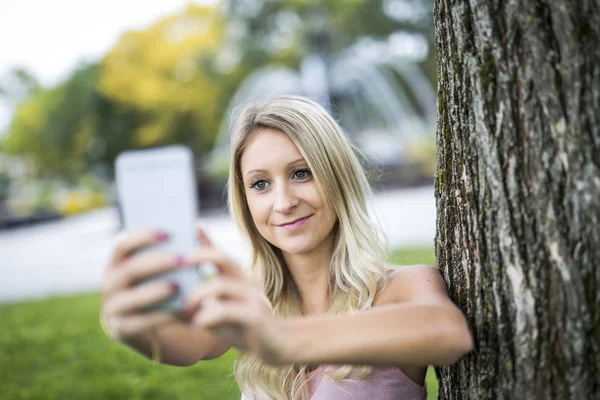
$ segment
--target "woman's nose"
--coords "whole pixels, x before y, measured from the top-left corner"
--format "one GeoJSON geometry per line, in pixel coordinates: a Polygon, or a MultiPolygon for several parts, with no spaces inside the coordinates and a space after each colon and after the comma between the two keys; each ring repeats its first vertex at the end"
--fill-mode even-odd
{"type": "Polygon", "coordinates": [[[284,184],[279,186],[275,191],[275,196],[273,208],[275,211],[284,214],[286,214],[293,210],[299,203],[298,197],[295,195],[294,190],[287,185],[284,184]]]}

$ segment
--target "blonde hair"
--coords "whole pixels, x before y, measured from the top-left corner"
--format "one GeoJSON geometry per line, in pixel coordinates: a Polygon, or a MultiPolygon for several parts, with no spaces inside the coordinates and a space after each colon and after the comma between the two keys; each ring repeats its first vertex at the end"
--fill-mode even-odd
{"type": "MultiPolygon", "coordinates": [[[[243,235],[249,238],[252,251],[251,275],[261,286],[277,317],[288,318],[302,315],[302,297],[284,262],[280,251],[262,237],[255,226],[246,201],[240,163],[249,136],[255,131],[267,128],[283,132],[294,142],[309,166],[326,205],[333,209],[337,220],[333,255],[331,260],[329,292],[332,300],[328,313],[357,312],[371,307],[376,295],[386,282],[385,266],[387,248],[382,241],[382,235],[369,218],[366,201],[370,188],[364,171],[352,145],[334,119],[318,104],[308,99],[295,96],[283,96],[273,98],[261,104],[250,105],[243,111],[237,122],[232,139],[228,197],[230,212],[243,235]]],[[[253,354],[242,352],[234,365],[234,376],[242,392],[251,397],[278,399],[307,399],[306,365],[270,366],[253,354]]],[[[362,379],[372,372],[372,367],[341,366],[328,373],[336,380],[346,379],[353,371],[362,379]]]]}

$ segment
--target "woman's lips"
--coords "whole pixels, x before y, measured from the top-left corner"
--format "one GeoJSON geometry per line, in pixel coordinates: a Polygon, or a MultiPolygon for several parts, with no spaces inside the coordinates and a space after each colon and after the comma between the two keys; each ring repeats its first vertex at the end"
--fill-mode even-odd
{"type": "Polygon", "coordinates": [[[307,221],[310,216],[307,216],[292,223],[283,225],[279,225],[279,227],[289,231],[294,230],[302,226],[307,221]]]}

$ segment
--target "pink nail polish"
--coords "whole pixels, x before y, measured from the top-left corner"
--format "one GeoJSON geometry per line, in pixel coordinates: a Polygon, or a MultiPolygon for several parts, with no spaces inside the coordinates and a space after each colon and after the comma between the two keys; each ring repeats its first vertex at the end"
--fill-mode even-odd
{"type": "Polygon", "coordinates": [[[164,231],[160,230],[158,230],[154,232],[154,235],[157,240],[162,241],[166,240],[168,238],[168,234],[164,231]]]}
{"type": "Polygon", "coordinates": [[[180,288],[179,284],[175,283],[176,282],[171,282],[169,286],[172,293],[178,292],[180,288]]]}
{"type": "Polygon", "coordinates": [[[175,268],[181,268],[185,266],[186,265],[186,261],[184,257],[179,255],[180,256],[176,256],[175,261],[175,268]]]}

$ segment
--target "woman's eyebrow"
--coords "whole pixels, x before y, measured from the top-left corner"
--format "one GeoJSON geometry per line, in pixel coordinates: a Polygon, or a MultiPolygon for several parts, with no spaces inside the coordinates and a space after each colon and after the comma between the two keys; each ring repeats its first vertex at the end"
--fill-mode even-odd
{"type": "Polygon", "coordinates": [[[304,158],[300,158],[296,160],[289,163],[288,162],[288,166],[289,166],[299,163],[306,163],[306,160],[304,158]]]}
{"type": "Polygon", "coordinates": [[[255,169],[247,172],[246,173],[245,175],[249,175],[253,173],[260,172],[265,172],[265,170],[259,169],[255,169]]]}
{"type": "MultiPolygon", "coordinates": [[[[300,158],[296,160],[289,163],[288,162],[288,167],[298,163],[306,163],[305,159],[304,158],[300,158]]],[[[262,173],[266,172],[266,170],[262,169],[254,169],[245,173],[245,175],[249,175],[253,173],[261,172],[262,173]]]]}

